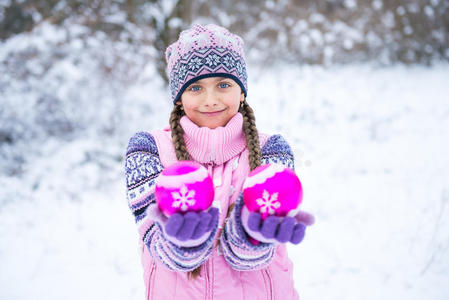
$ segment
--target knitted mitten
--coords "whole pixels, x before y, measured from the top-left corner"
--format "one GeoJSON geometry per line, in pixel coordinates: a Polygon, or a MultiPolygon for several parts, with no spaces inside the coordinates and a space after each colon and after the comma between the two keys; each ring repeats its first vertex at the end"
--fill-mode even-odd
{"type": "Polygon", "coordinates": [[[164,215],[156,205],[152,205],[147,209],[147,213],[161,229],[166,239],[181,247],[195,247],[205,242],[218,225],[218,220],[219,212],[217,207],[211,207],[208,211],[196,212],[192,211],[185,213],[187,214],[176,213],[168,217],[164,215]]]}
{"type": "Polygon", "coordinates": [[[293,171],[281,165],[271,164],[267,164],[257,168],[250,173],[244,184],[243,195],[244,205],[241,212],[242,224],[248,234],[252,237],[251,241],[255,244],[259,241],[270,243],[283,243],[290,242],[294,244],[300,243],[304,237],[306,225],[311,225],[313,222],[313,216],[303,212],[299,214],[299,206],[302,201],[302,187],[299,179],[293,171]],[[308,219],[303,217],[307,215],[308,219]]]}
{"type": "Polygon", "coordinates": [[[201,165],[192,161],[179,161],[163,170],[156,181],[155,192],[156,201],[158,205],[147,209],[147,213],[151,215],[152,219],[159,224],[165,235],[168,240],[180,246],[187,247],[191,247],[196,246],[206,241],[215,227],[218,226],[218,209],[211,206],[214,196],[214,190],[212,181],[206,169],[201,165]]]}
{"type": "Polygon", "coordinates": [[[245,206],[242,210],[242,223],[246,231],[253,239],[267,243],[283,243],[290,242],[294,244],[298,244],[303,240],[305,233],[306,225],[298,221],[293,217],[286,217],[270,216],[263,220],[260,213],[254,212],[247,212],[245,206]]]}

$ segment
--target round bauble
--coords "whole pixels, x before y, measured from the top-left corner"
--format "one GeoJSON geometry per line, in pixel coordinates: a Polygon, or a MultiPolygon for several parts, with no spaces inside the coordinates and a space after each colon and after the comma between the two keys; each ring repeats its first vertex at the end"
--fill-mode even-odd
{"type": "Polygon", "coordinates": [[[206,168],[200,164],[192,161],[180,161],[164,169],[156,180],[155,187],[155,195],[156,201],[161,211],[167,216],[177,213],[185,213],[189,211],[198,211],[207,210],[212,204],[214,197],[214,188],[212,180],[208,173],[206,168]]]}
{"type": "Polygon", "coordinates": [[[266,164],[258,167],[251,171],[244,183],[243,192],[244,203],[250,212],[260,212],[263,220],[270,215],[283,216],[295,216],[298,212],[303,196],[303,192],[301,183],[298,177],[293,170],[278,164],[266,164]]]}

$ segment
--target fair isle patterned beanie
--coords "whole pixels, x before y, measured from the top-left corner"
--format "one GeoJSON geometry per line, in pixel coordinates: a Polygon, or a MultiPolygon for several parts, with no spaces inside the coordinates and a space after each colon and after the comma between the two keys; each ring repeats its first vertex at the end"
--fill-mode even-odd
{"type": "Polygon", "coordinates": [[[196,24],[191,28],[181,32],[178,40],[169,46],[166,51],[167,69],[171,94],[174,105],[180,98],[185,89],[192,83],[203,78],[220,76],[230,78],[239,84],[245,96],[247,95],[247,77],[242,38],[215,24],[211,24],[204,26],[196,24]]]}

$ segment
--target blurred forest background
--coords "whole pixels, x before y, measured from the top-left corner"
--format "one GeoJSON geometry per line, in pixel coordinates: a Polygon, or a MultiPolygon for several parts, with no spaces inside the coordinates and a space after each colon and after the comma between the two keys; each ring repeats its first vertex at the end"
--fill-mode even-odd
{"type": "MultiPolygon", "coordinates": [[[[24,153],[38,151],[42,142],[53,137],[64,140],[70,140],[80,135],[89,135],[99,137],[126,136],[122,126],[129,117],[123,109],[127,102],[122,99],[133,84],[159,77],[166,81],[164,52],[166,47],[177,38],[179,32],[194,23],[215,23],[226,27],[244,37],[248,63],[269,67],[281,62],[300,65],[313,64],[327,66],[369,62],[381,67],[395,64],[416,64],[431,65],[437,61],[449,61],[449,0],[325,0],[321,1],[301,0],[198,1],[180,0],[148,1],[138,0],[76,0],[72,1],[40,0],[1,0],[0,5],[0,163],[0,172],[7,176],[20,174],[26,159],[24,153]],[[156,69],[151,78],[141,78],[147,68],[156,69]]],[[[153,105],[141,103],[150,111],[153,105]]]]}

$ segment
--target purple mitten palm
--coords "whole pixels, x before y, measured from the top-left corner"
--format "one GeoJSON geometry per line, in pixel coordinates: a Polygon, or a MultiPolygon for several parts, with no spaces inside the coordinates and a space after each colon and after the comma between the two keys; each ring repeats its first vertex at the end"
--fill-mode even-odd
{"type": "Polygon", "coordinates": [[[303,239],[305,234],[305,230],[306,226],[302,222],[297,222],[295,218],[291,217],[284,217],[270,216],[263,220],[261,218],[261,213],[254,213],[249,214],[247,225],[250,230],[254,232],[259,232],[265,238],[269,240],[275,240],[280,243],[290,242],[294,244],[299,244],[303,239]]]}
{"type": "Polygon", "coordinates": [[[303,239],[305,235],[306,226],[311,226],[314,222],[314,217],[309,213],[302,211],[294,217],[280,217],[272,215],[263,220],[261,214],[257,212],[251,212],[243,205],[241,212],[241,218],[244,229],[253,240],[253,244],[257,244],[257,241],[268,243],[284,243],[289,242],[293,244],[299,244],[303,239]]]}
{"type": "Polygon", "coordinates": [[[213,207],[207,211],[197,212],[189,212],[184,215],[177,213],[169,217],[165,226],[165,230],[167,234],[172,237],[181,241],[195,240],[201,237],[205,234],[211,232],[218,219],[218,208],[213,207]]]}
{"type": "Polygon", "coordinates": [[[181,247],[195,247],[205,242],[211,235],[218,225],[218,219],[219,213],[218,208],[212,207],[206,211],[196,212],[188,212],[184,214],[177,213],[168,217],[163,214],[157,205],[152,205],[147,208],[147,216],[159,225],[166,239],[181,247]]]}

